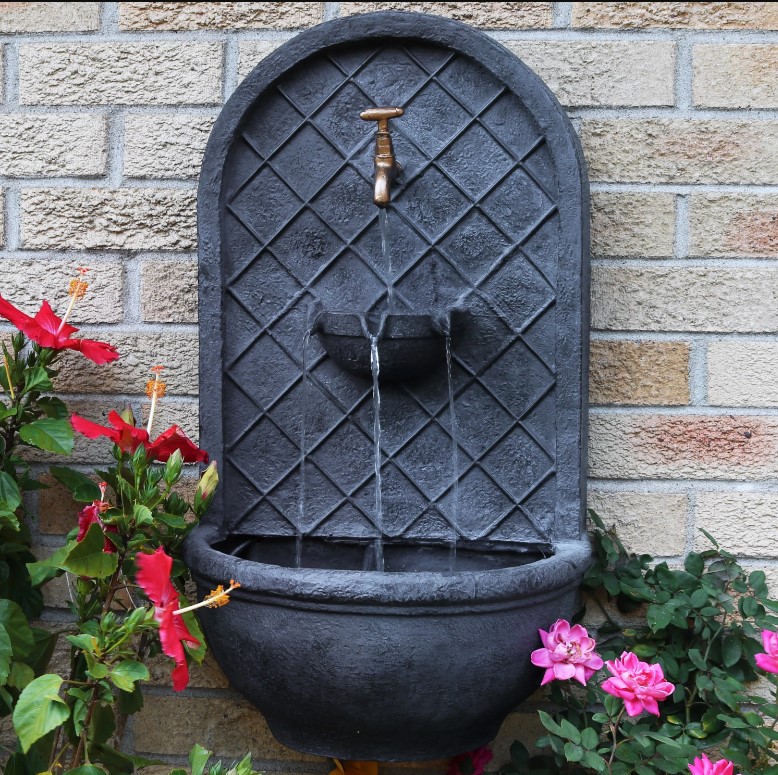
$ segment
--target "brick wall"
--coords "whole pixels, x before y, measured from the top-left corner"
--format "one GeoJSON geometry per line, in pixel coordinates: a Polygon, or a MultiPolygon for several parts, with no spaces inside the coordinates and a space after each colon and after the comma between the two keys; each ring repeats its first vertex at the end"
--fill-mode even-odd
{"type": "MultiPolygon", "coordinates": [[[[142,412],[142,391],[148,365],[165,362],[170,396],[163,405],[164,416],[196,434],[197,349],[195,189],[200,159],[210,128],[224,100],[257,61],[299,30],[328,18],[382,8],[404,8],[451,16],[487,30],[537,71],[568,109],[582,137],[593,185],[593,248],[590,503],[622,528],[633,548],[676,559],[701,541],[696,527],[704,526],[731,548],[778,579],[778,161],[778,6],[770,3],[129,3],[0,3],[3,97],[0,107],[0,167],[3,294],[29,309],[43,295],[62,304],[66,279],[76,264],[95,268],[88,300],[77,309],[76,320],[91,335],[117,343],[125,357],[113,368],[90,368],[83,360],[59,382],[75,408],[96,420],[107,408],[130,400],[142,412]]],[[[195,673],[190,691],[175,697],[167,685],[168,666],[161,663],[129,736],[132,748],[176,763],[196,740],[228,757],[251,749],[266,771],[325,773],[327,762],[286,750],[274,742],[261,718],[231,691],[214,665],[195,673]]],[[[42,550],[57,545],[74,520],[56,489],[40,495],[35,535],[42,550]]],[[[510,717],[494,749],[499,764],[514,736],[534,723],[523,711],[510,717]]],[[[50,619],[58,619],[66,590],[62,584],[49,591],[50,619]]],[[[81,440],[75,460],[85,465],[95,460],[97,445],[81,440]]],[[[439,773],[440,763],[420,766],[439,773]]]]}

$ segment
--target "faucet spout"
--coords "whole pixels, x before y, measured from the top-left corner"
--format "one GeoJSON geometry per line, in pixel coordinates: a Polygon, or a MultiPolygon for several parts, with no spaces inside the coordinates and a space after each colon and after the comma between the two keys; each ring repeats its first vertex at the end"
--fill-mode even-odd
{"type": "Polygon", "coordinates": [[[395,107],[388,108],[374,108],[363,111],[359,116],[364,120],[373,120],[377,122],[377,129],[374,164],[375,168],[374,203],[380,207],[385,207],[391,202],[391,186],[401,171],[401,166],[395,158],[389,126],[389,119],[402,116],[404,112],[403,108],[395,107]]]}

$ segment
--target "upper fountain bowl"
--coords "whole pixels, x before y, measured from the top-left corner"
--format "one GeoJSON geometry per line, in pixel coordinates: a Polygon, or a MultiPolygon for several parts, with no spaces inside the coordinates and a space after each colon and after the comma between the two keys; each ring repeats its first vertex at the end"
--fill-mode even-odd
{"type": "Polygon", "coordinates": [[[443,335],[444,327],[433,315],[389,313],[382,316],[375,324],[359,314],[336,312],[322,312],[316,319],[313,327],[327,353],[346,371],[366,378],[371,378],[371,339],[375,337],[377,341],[380,379],[393,381],[412,379],[425,375],[439,366],[446,359],[443,335]]]}

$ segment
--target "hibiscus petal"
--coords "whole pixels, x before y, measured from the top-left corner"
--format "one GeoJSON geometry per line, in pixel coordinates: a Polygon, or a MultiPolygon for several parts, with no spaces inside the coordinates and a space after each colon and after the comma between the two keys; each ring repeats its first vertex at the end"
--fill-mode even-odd
{"type": "Polygon", "coordinates": [[[147,451],[154,456],[158,462],[166,462],[173,453],[177,450],[181,452],[184,462],[191,463],[208,463],[208,453],[196,446],[183,432],[176,424],[164,431],[153,443],[146,445],[147,451]]]}
{"type": "Polygon", "coordinates": [[[186,660],[185,659],[181,662],[177,662],[176,666],[171,673],[173,687],[174,691],[180,692],[184,690],[188,684],[189,678],[189,672],[186,660]]]}
{"type": "Polygon", "coordinates": [[[114,429],[106,427],[90,421],[74,413],[71,417],[71,425],[75,430],[88,438],[93,439],[104,436],[110,439],[116,443],[118,439],[118,434],[114,429]]]}
{"type": "Polygon", "coordinates": [[[163,607],[173,599],[177,602],[178,594],[170,579],[170,575],[172,567],[172,558],[165,553],[164,549],[160,547],[152,554],[139,553],[135,560],[138,569],[136,580],[150,600],[158,607],[163,607]]]}
{"type": "Polygon", "coordinates": [[[120,356],[116,347],[108,343],[87,339],[74,340],[78,345],[75,349],[80,350],[84,356],[98,365],[103,365],[117,360],[120,356]]]}
{"type": "Polygon", "coordinates": [[[78,329],[66,323],[60,331],[60,326],[62,321],[53,311],[48,301],[44,301],[39,311],[33,319],[44,331],[59,339],[65,340],[73,333],[77,332],[78,329]]]}

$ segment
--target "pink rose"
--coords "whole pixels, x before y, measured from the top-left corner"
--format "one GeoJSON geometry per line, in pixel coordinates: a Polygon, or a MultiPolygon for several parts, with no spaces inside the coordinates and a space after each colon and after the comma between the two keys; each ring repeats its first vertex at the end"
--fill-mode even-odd
{"type": "Polygon", "coordinates": [[[692,775],[733,775],[734,766],[732,762],[724,759],[718,761],[714,763],[703,753],[701,757],[697,757],[688,767],[692,775]]]}
{"type": "Polygon", "coordinates": [[[491,751],[488,747],[484,746],[471,751],[455,756],[450,760],[446,775],[482,775],[486,765],[492,760],[493,756],[491,751]]]}
{"type": "Polygon", "coordinates": [[[778,633],[768,630],[763,630],[762,635],[762,641],[766,653],[759,653],[755,655],[755,661],[758,666],[766,672],[778,674],[778,633]]]}
{"type": "Polygon", "coordinates": [[[620,659],[605,662],[613,677],[606,680],[600,687],[607,693],[623,699],[628,716],[637,716],[644,710],[654,715],[659,715],[657,700],[663,700],[674,692],[675,686],[664,679],[662,668],[659,664],[650,665],[639,660],[634,653],[624,652],[620,659]]]}
{"type": "Polygon", "coordinates": [[[567,621],[561,619],[556,621],[549,631],[538,630],[544,647],[531,652],[531,661],[535,666],[546,668],[541,686],[553,680],[567,680],[574,678],[584,685],[589,678],[604,665],[602,658],[594,651],[596,644],[582,625],[571,626],[567,621]]]}

